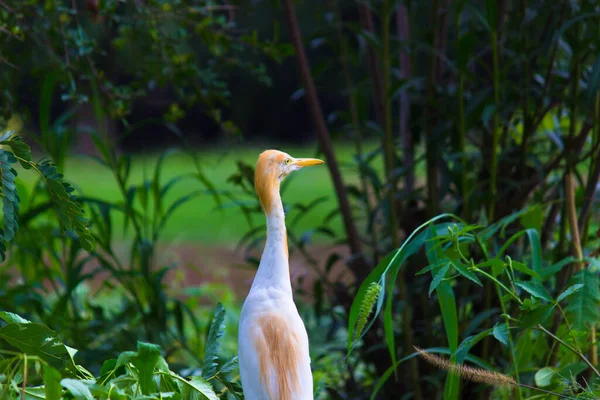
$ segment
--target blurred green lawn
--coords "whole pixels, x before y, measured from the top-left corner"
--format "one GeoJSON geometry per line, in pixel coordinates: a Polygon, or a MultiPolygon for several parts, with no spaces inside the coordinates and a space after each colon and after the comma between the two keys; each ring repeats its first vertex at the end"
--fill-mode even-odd
{"type": "MultiPolygon", "coordinates": [[[[249,225],[239,208],[233,207],[218,207],[212,195],[207,193],[194,198],[178,209],[172,216],[160,238],[170,242],[200,242],[208,244],[235,244],[249,229],[249,225]]],[[[293,174],[283,197],[284,204],[299,202],[307,204],[323,195],[328,199],[305,214],[295,233],[300,233],[320,225],[326,216],[338,206],[328,170],[324,165],[301,170],[293,174]]],[[[111,170],[88,157],[72,156],[67,160],[64,173],[65,179],[74,185],[80,194],[113,202],[123,200],[111,170]]],[[[254,165],[259,154],[264,148],[254,147],[216,148],[201,150],[197,153],[205,176],[213,183],[217,190],[240,190],[226,181],[237,170],[236,161],[241,160],[254,165]]],[[[162,170],[161,183],[163,184],[173,177],[196,172],[192,158],[181,152],[177,152],[167,157],[162,170]]],[[[130,184],[140,185],[145,179],[151,179],[159,154],[148,154],[133,157],[130,184]]],[[[348,143],[339,143],[335,146],[345,183],[355,182],[357,178],[355,170],[351,165],[354,149],[353,144],[348,143]]],[[[206,189],[198,180],[187,179],[177,184],[166,199],[170,202],[193,191],[206,189]]],[[[296,157],[315,157],[315,145],[310,146],[288,146],[280,149],[296,157]]],[[[19,175],[29,187],[35,182],[36,176],[33,172],[20,170],[19,175]]],[[[335,232],[341,232],[341,218],[335,216],[330,226],[335,232]]],[[[115,227],[122,227],[122,213],[113,213],[113,223],[115,227]]],[[[372,162],[377,169],[381,169],[382,160],[378,159],[372,162]]],[[[262,217],[253,220],[255,226],[263,223],[262,217]]],[[[288,222],[295,216],[296,211],[289,211],[288,222]]],[[[373,150],[376,144],[371,142],[365,146],[373,150]]],[[[223,198],[223,204],[229,203],[229,199],[223,198]]],[[[316,236],[314,240],[324,240],[316,236]]],[[[251,199],[246,196],[243,200],[251,199]]]]}

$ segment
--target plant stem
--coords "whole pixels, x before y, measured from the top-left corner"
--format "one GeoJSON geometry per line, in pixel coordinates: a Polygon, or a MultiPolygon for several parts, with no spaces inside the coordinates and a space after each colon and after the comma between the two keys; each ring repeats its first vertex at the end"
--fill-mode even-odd
{"type": "Polygon", "coordinates": [[[25,400],[26,397],[25,392],[27,386],[28,374],[28,359],[26,353],[24,356],[23,379],[22,387],[21,400],[25,400]]]}
{"type": "MultiPolygon", "coordinates": [[[[363,149],[361,144],[363,139],[361,134],[356,93],[356,89],[353,84],[352,77],[350,71],[348,58],[349,54],[347,41],[343,35],[342,28],[342,17],[336,0],[333,0],[332,6],[336,15],[336,30],[337,38],[340,44],[340,63],[341,63],[347,92],[348,104],[350,111],[352,123],[352,135],[355,145],[356,158],[362,162],[363,149]]],[[[365,173],[359,170],[360,183],[364,198],[364,202],[367,213],[367,216],[371,214],[374,208],[371,203],[371,198],[369,194],[369,187],[365,173]]],[[[373,243],[378,243],[377,231],[374,224],[368,224],[369,234],[373,243]]],[[[378,254],[377,247],[375,244],[373,255],[373,264],[375,265],[378,260],[378,254]]]]}
{"type": "Polygon", "coordinates": [[[499,121],[498,117],[500,104],[499,95],[499,77],[498,54],[498,35],[496,29],[493,29],[491,33],[492,65],[492,71],[494,99],[494,103],[495,107],[493,115],[492,132],[491,166],[490,169],[490,195],[488,206],[488,219],[490,222],[494,220],[495,207],[497,196],[498,152],[497,154],[500,138],[499,125],[499,121]]]}
{"type": "Polygon", "coordinates": [[[575,199],[574,173],[570,170],[565,177],[565,198],[569,227],[571,234],[571,240],[573,247],[573,254],[579,261],[575,263],[575,271],[577,272],[583,269],[583,261],[582,263],[583,256],[577,220],[577,213],[575,199]]]}
{"type": "Polygon", "coordinates": [[[281,0],[293,44],[296,52],[296,59],[304,88],[306,93],[305,97],[313,122],[315,126],[320,147],[325,156],[334,186],[347,237],[348,244],[354,257],[349,266],[356,278],[361,282],[368,273],[366,261],[362,253],[361,244],[357,229],[353,219],[352,212],[346,189],[343,182],[327,126],[323,114],[314,81],[311,74],[308,59],[305,52],[294,8],[291,0],[281,0]]]}
{"type": "Polygon", "coordinates": [[[503,289],[521,305],[523,304],[523,303],[520,298],[501,282],[491,275],[484,271],[474,266],[473,270],[485,276],[489,279],[491,280],[497,285],[503,289]]]}
{"type": "MultiPolygon", "coordinates": [[[[463,68],[466,68],[466,65],[460,65],[458,71],[458,106],[459,110],[458,133],[458,151],[460,152],[461,168],[460,174],[461,190],[463,205],[462,215],[464,219],[469,219],[470,212],[469,205],[468,182],[466,148],[466,133],[465,118],[464,95],[464,72],[463,68]]],[[[460,49],[460,41],[461,37],[460,32],[460,10],[457,10],[455,15],[456,45],[457,49],[460,49]]]]}
{"type": "MultiPolygon", "coordinates": [[[[409,123],[410,105],[409,96],[406,90],[402,90],[400,94],[399,111],[399,134],[402,140],[403,152],[403,164],[405,171],[405,191],[409,196],[409,202],[412,201],[412,195],[414,188],[415,181],[414,148],[412,133],[409,128],[409,123]]],[[[408,46],[410,37],[409,30],[409,20],[407,8],[405,4],[399,4],[396,10],[396,21],[398,41],[401,43],[400,46],[408,46]]],[[[402,79],[408,80],[411,74],[410,61],[410,55],[407,49],[402,48],[399,55],[400,75],[402,79]]]]}
{"type": "MultiPolygon", "coordinates": [[[[382,7],[382,32],[383,52],[382,56],[383,66],[384,135],[384,140],[383,144],[389,208],[389,226],[393,249],[398,249],[399,243],[396,198],[396,180],[394,176],[395,153],[392,132],[392,120],[390,86],[391,88],[391,60],[390,37],[392,8],[390,0],[384,0],[382,7]]],[[[412,332],[410,308],[407,301],[407,289],[404,270],[400,269],[398,273],[398,287],[401,301],[405,304],[402,315],[402,328],[405,352],[409,352],[413,350],[412,332]]],[[[420,384],[420,378],[417,360],[414,358],[410,360],[410,368],[414,398],[418,400],[423,399],[420,384]]]]}
{"type": "MultiPolygon", "coordinates": [[[[429,218],[438,213],[439,198],[438,189],[437,147],[433,135],[433,110],[434,94],[437,72],[437,56],[434,51],[431,57],[429,74],[426,81],[426,97],[423,115],[424,133],[426,157],[427,177],[427,185],[428,201],[427,206],[429,218]]],[[[434,27],[438,27],[439,0],[433,0],[432,7],[431,26],[433,26],[431,44],[433,49],[437,49],[437,31],[434,27]]]]}
{"type": "MultiPolygon", "coordinates": [[[[383,127],[384,101],[384,94],[382,88],[381,76],[379,67],[377,54],[372,45],[367,45],[367,59],[368,67],[373,87],[373,95],[376,117],[376,121],[383,127]]],[[[361,2],[359,8],[360,20],[361,28],[365,31],[375,36],[375,32],[372,14],[368,4],[361,2]]]]}
{"type": "Polygon", "coordinates": [[[580,352],[579,352],[574,348],[555,335],[541,325],[539,323],[536,327],[549,335],[549,336],[582,359],[592,370],[600,378],[600,373],[592,363],[580,352]]]}
{"type": "Polygon", "coordinates": [[[592,112],[592,122],[593,126],[592,139],[592,147],[597,149],[591,158],[591,167],[589,171],[587,183],[584,194],[584,198],[579,217],[579,227],[582,234],[582,247],[586,245],[588,236],[587,232],[589,228],[590,211],[594,198],[594,194],[600,178],[600,96],[600,92],[596,94],[592,112]]]}
{"type": "MultiPolygon", "coordinates": [[[[395,193],[395,180],[393,176],[395,154],[392,133],[392,120],[390,91],[391,83],[390,24],[390,15],[391,13],[390,0],[383,0],[383,7],[382,33],[383,51],[383,82],[384,104],[384,139],[383,143],[385,168],[388,191],[390,236],[392,241],[392,247],[395,249],[399,247],[399,243],[396,206],[395,193]]],[[[412,345],[408,350],[412,349],[412,345]]]]}

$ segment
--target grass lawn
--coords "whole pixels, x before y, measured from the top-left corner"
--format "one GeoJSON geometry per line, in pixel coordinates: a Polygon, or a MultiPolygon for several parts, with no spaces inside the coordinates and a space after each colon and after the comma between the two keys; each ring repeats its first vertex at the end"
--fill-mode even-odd
{"type": "MultiPolygon", "coordinates": [[[[169,241],[195,241],[210,244],[235,244],[250,228],[241,211],[230,204],[228,199],[223,198],[224,207],[218,207],[212,195],[207,193],[194,198],[178,209],[172,216],[163,232],[162,239],[169,241]]],[[[318,166],[297,171],[290,178],[289,186],[283,196],[284,204],[300,203],[307,204],[324,195],[327,199],[307,213],[299,223],[297,233],[318,226],[328,214],[337,207],[337,203],[327,166],[318,166]]],[[[90,158],[73,156],[67,161],[64,173],[65,179],[73,184],[81,194],[113,202],[121,201],[122,197],[111,170],[90,158]]],[[[218,148],[199,150],[199,157],[205,175],[218,190],[240,191],[236,187],[227,182],[227,178],[237,170],[235,161],[242,160],[253,165],[263,148],[248,146],[228,149],[218,148]]],[[[195,173],[196,169],[190,156],[182,153],[175,153],[168,156],[163,166],[161,181],[163,184],[175,176],[195,173]]],[[[147,154],[133,158],[130,184],[140,185],[146,178],[152,178],[158,154],[147,154]]],[[[335,147],[346,184],[357,180],[357,175],[352,165],[353,145],[349,143],[338,143],[335,147]]],[[[194,178],[181,181],[171,190],[167,204],[188,193],[206,188],[194,178]]],[[[288,147],[281,149],[296,157],[310,157],[315,155],[315,145],[301,147],[288,147]]],[[[37,176],[29,171],[19,170],[19,175],[27,186],[32,186],[37,176]]],[[[332,220],[330,227],[341,233],[341,219],[337,217],[332,220]]],[[[113,224],[117,227],[122,227],[122,215],[115,212],[113,224]]],[[[291,210],[288,215],[288,222],[293,219],[297,211],[291,210]]],[[[375,167],[381,169],[382,160],[378,159],[373,162],[375,167]]],[[[263,224],[262,217],[254,219],[253,224],[263,224]]],[[[373,149],[376,143],[370,143],[366,146],[373,149]]],[[[246,195],[243,200],[250,200],[246,195]]]]}

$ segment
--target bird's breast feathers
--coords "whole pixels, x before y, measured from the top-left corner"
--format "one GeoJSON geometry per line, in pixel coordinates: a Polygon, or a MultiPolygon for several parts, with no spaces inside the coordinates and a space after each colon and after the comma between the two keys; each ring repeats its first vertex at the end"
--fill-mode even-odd
{"type": "Polygon", "coordinates": [[[261,399],[266,400],[305,400],[313,398],[312,377],[310,369],[310,360],[308,352],[308,342],[303,324],[298,325],[296,321],[288,315],[277,311],[258,314],[252,318],[247,318],[240,331],[240,367],[244,389],[247,400],[261,399]]]}

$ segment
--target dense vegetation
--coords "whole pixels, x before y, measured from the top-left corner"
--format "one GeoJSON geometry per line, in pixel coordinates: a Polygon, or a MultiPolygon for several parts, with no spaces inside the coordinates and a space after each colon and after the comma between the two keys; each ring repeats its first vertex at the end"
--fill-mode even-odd
{"type": "MultiPolygon", "coordinates": [[[[266,230],[254,191],[252,161],[245,157],[229,164],[226,182],[207,167],[206,153],[194,150],[206,130],[218,129],[222,144],[250,140],[254,108],[278,110],[282,99],[274,95],[285,88],[286,103],[306,102],[297,119],[311,120],[318,144],[316,152],[326,159],[333,189],[325,197],[289,180],[283,185],[291,254],[312,269],[313,280],[298,283],[297,301],[310,336],[316,395],[319,399],[600,398],[597,333],[600,305],[600,229],[598,216],[600,168],[600,7],[593,1],[480,0],[275,2],[191,1],[0,0],[0,65],[2,128],[0,162],[3,221],[0,233],[0,398],[167,399],[242,398],[236,359],[236,325],[241,299],[220,284],[187,285],[181,271],[192,266],[166,263],[161,256],[166,233],[192,229],[212,232],[214,217],[194,229],[184,223],[198,201],[240,214],[230,224],[248,223],[238,245],[251,269],[257,266],[266,230]],[[163,134],[174,137],[189,170],[165,173],[174,157],[172,150],[146,158],[141,172],[135,167],[141,158],[127,150],[143,141],[147,129],[160,146],[163,134]],[[78,190],[86,180],[100,179],[94,170],[104,170],[102,185],[110,176],[111,192],[78,190]],[[73,157],[76,144],[95,165],[85,177],[73,157]],[[318,247],[329,249],[323,263],[315,255],[318,247]]],[[[322,176],[315,186],[330,185],[322,176]]],[[[273,111],[273,121],[287,122],[273,111]]],[[[268,147],[281,142],[272,135],[268,147]]]]}

